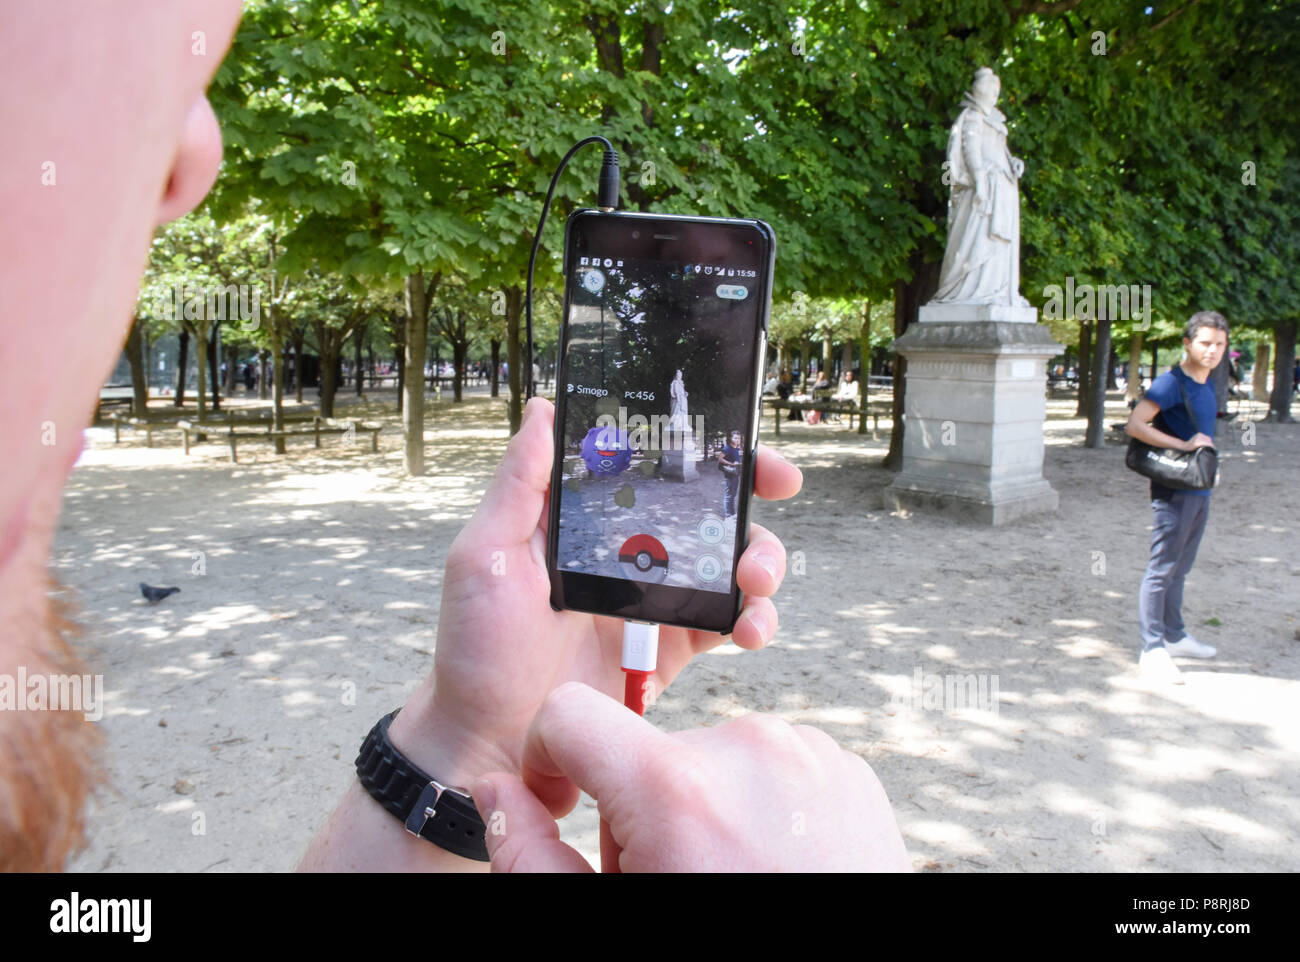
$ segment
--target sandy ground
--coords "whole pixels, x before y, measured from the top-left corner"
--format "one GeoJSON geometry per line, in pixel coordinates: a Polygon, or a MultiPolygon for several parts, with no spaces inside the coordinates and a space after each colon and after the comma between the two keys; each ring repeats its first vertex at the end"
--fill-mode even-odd
{"type": "MultiPolygon", "coordinates": [[[[791,571],[777,599],[782,625],[776,644],[755,654],[728,647],[696,660],[648,714],[667,730],[715,724],[758,709],[822,728],[873,765],[890,794],[914,865],[920,870],[1208,871],[1300,868],[1300,566],[1295,479],[1300,472],[1300,426],[1257,425],[1248,445],[1239,427],[1225,427],[1223,476],[1198,561],[1188,580],[1185,615],[1195,634],[1221,650],[1213,662],[1184,662],[1187,685],[1153,692],[1137,680],[1135,607],[1152,522],[1144,481],[1125,471],[1120,444],[1086,452],[1071,401],[1051,402],[1045,474],[1062,496],[1058,514],[998,529],[887,512],[880,493],[892,476],[875,466],[886,445],[835,426],[784,424],[779,448],[805,470],[805,490],[790,503],[756,503],[753,519],[777,531],[790,551],[791,571]],[[964,679],[979,697],[961,707],[964,679]]],[[[444,552],[479,498],[506,442],[502,402],[434,403],[427,478],[404,479],[397,428],[382,434],[380,455],[327,440],[320,453],[299,438],[284,459],[253,443],[233,466],[215,444],[183,457],[177,435],[154,447],[95,428],[69,484],[53,565],[81,605],[91,664],[105,675],[109,785],[93,803],[89,847],[71,866],[80,870],[289,871],[350,780],[356,747],[376,718],[399,704],[431,665],[444,552]],[[140,580],[184,589],[158,607],[145,606],[136,587],[140,580]]],[[[562,825],[563,836],[594,862],[598,851],[595,804],[586,799],[562,825]]],[[[768,416],[761,441],[774,442],[768,416]]]]}

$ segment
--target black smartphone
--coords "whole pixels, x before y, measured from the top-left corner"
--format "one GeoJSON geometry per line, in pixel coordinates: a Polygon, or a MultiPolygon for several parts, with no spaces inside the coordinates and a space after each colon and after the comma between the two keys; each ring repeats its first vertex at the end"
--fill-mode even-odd
{"type": "Polygon", "coordinates": [[[743,603],[734,572],[746,545],[775,254],[774,232],[762,221],[583,210],[571,214],[566,226],[564,269],[566,281],[556,386],[555,461],[550,491],[547,561],[553,607],[725,633],[731,632],[743,603]]]}

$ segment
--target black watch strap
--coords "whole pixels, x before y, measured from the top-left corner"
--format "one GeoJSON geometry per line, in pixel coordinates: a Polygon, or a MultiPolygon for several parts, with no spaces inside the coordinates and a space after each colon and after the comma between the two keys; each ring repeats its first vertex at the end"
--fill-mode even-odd
{"type": "Polygon", "coordinates": [[[441,785],[394,748],[388,736],[388,728],[398,709],[379,720],[366,737],[356,761],[356,770],[361,784],[374,799],[404,824],[408,832],[426,839],[446,850],[463,857],[479,861],[489,861],[485,840],[486,829],[470,796],[462,790],[441,785]]]}

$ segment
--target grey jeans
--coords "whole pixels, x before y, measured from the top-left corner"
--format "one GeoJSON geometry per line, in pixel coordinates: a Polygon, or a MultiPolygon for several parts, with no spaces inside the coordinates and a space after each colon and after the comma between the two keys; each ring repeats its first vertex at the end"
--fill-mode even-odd
{"type": "Polygon", "coordinates": [[[1151,555],[1140,589],[1139,619],[1143,651],[1182,640],[1186,635],[1181,613],[1184,581],[1194,562],[1207,520],[1210,498],[1179,491],[1168,500],[1155,499],[1151,502],[1154,514],[1151,555]]]}

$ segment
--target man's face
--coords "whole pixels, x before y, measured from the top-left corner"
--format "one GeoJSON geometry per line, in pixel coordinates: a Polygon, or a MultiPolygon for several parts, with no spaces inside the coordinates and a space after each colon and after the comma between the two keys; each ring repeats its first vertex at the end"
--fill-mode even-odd
{"type": "MultiPolygon", "coordinates": [[[[137,0],[126,17],[120,4],[43,0],[0,5],[0,127],[5,145],[0,180],[0,321],[5,327],[0,343],[0,449],[5,452],[5,472],[0,477],[0,675],[74,673],[78,668],[64,641],[70,627],[50,607],[46,569],[63,486],[80,450],[82,430],[91,420],[100,387],[113,368],[133,317],[138,286],[153,229],[195,207],[214,181],[221,155],[220,134],[203,92],[230,44],[242,5],[236,0],[137,0]]],[[[96,728],[74,712],[0,711],[0,870],[58,868],[77,841],[96,728]]]]}
{"type": "Polygon", "coordinates": [[[1218,365],[1226,350],[1228,336],[1226,332],[1207,326],[1201,326],[1193,339],[1184,339],[1183,343],[1188,357],[1195,364],[1212,371],[1218,365]]]}

